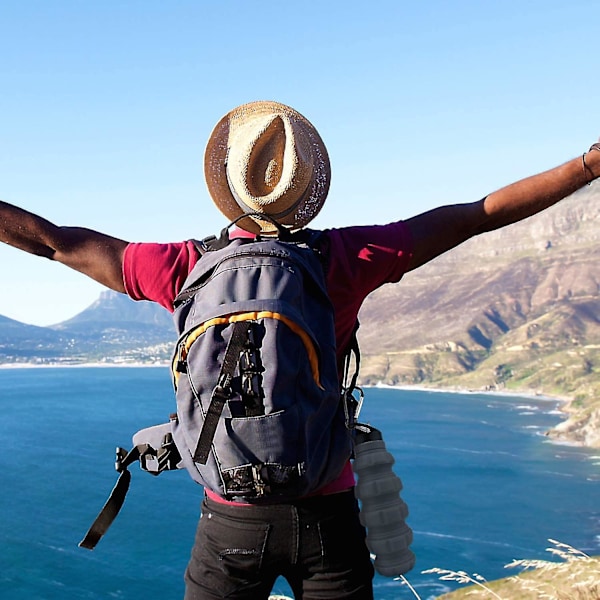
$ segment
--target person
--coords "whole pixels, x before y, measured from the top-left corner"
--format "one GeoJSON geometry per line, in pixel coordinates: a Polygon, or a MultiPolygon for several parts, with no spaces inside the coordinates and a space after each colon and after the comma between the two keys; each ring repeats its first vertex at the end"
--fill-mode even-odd
{"type": "MultiPolygon", "coordinates": [[[[187,600],[267,598],[277,576],[286,576],[297,598],[372,599],[372,567],[353,492],[354,478],[349,464],[337,478],[309,497],[268,507],[241,504],[225,500],[206,489],[194,546],[185,574],[187,600]]],[[[474,202],[441,206],[407,219],[383,225],[357,226],[327,229],[321,237],[326,263],[327,289],[335,310],[335,328],[338,357],[350,342],[359,309],[367,295],[385,283],[398,282],[404,275],[474,236],[509,225],[548,208],[600,176],[600,144],[595,144],[586,152],[554,168],[510,184],[474,202]]],[[[271,215],[293,230],[311,223],[322,207],[329,192],[330,166],[327,150],[315,127],[296,110],[276,102],[261,101],[244,104],[227,113],[218,123],[210,136],[205,153],[205,178],[211,198],[228,220],[243,217],[233,235],[250,236],[271,231],[271,222],[246,214],[254,211],[271,215]]],[[[172,311],[174,299],[200,254],[192,240],[174,243],[131,243],[90,229],[58,226],[33,213],[0,201],[0,240],[24,251],[62,263],[135,300],[151,300],[172,311]]]]}

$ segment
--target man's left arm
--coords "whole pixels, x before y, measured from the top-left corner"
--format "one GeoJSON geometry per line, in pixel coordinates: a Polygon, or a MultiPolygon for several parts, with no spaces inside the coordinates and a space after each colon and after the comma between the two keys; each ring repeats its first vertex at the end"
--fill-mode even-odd
{"type": "Polygon", "coordinates": [[[466,204],[442,206],[411,218],[406,221],[413,239],[413,254],[408,266],[408,270],[413,270],[476,235],[497,229],[524,219],[550,207],[600,176],[600,146],[594,145],[588,153],[549,170],[513,183],[490,194],[480,201],[466,204]]]}

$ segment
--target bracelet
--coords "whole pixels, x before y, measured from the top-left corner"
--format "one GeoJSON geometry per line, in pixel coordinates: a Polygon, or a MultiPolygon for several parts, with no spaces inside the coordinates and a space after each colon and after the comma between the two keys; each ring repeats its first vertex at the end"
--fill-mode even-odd
{"type": "Polygon", "coordinates": [[[596,177],[593,172],[586,163],[585,158],[586,155],[593,150],[600,151],[600,142],[596,142],[590,146],[588,152],[584,152],[582,156],[582,166],[585,180],[588,187],[596,177]],[[591,179],[588,179],[588,171],[591,175],[591,179]]]}

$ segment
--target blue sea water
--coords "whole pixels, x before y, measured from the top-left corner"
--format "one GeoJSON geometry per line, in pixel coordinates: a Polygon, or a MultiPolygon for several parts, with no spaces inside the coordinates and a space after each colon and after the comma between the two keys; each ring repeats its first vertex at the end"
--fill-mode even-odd
{"type": "MultiPolygon", "coordinates": [[[[131,489],[121,514],[93,553],[76,546],[117,480],[113,465],[115,445],[129,446],[131,435],[139,428],[164,421],[174,406],[168,371],[163,368],[0,369],[0,394],[2,458],[0,505],[0,598],[4,600],[178,600],[183,594],[182,575],[189,556],[199,512],[201,490],[182,471],[155,478],[134,469],[131,489]]],[[[503,566],[515,558],[551,558],[545,550],[550,537],[592,554],[600,554],[600,452],[548,443],[542,432],[560,420],[556,402],[541,399],[368,388],[361,418],[380,428],[396,461],[395,469],[404,482],[403,496],[410,508],[409,524],[414,529],[417,565],[407,578],[425,600],[455,587],[421,571],[434,567],[477,572],[489,579],[510,575],[503,566]]],[[[375,593],[377,600],[414,598],[403,583],[376,576],[375,593]]],[[[275,592],[287,593],[288,587],[278,582],[275,592]]]]}

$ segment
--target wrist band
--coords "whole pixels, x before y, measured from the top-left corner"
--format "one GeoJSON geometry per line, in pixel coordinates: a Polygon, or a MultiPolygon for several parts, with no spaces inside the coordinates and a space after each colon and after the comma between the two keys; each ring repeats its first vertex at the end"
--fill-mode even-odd
{"type": "Polygon", "coordinates": [[[590,185],[591,183],[596,177],[593,172],[586,163],[585,158],[586,155],[593,150],[600,151],[600,142],[596,142],[590,146],[589,151],[582,154],[582,166],[584,175],[587,185],[590,185]],[[591,175],[591,179],[588,179],[588,171],[591,175]]]}

